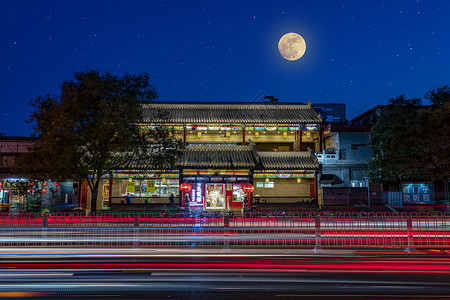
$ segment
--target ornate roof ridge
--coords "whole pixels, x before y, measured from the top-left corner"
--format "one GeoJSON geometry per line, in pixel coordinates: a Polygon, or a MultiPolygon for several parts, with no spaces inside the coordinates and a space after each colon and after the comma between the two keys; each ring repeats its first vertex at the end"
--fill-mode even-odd
{"type": "Polygon", "coordinates": [[[194,150],[201,151],[222,151],[226,150],[241,151],[248,151],[250,150],[249,146],[244,146],[234,145],[232,146],[186,146],[185,150],[196,151],[194,150]]]}
{"type": "Polygon", "coordinates": [[[258,151],[258,155],[263,156],[310,156],[312,152],[308,151],[297,152],[291,151],[284,151],[280,152],[268,151],[258,151]]]}
{"type": "Polygon", "coordinates": [[[207,103],[201,104],[197,103],[191,104],[193,103],[176,103],[172,104],[162,103],[151,103],[147,104],[143,104],[144,108],[147,107],[175,108],[195,108],[204,107],[210,109],[221,109],[225,108],[238,109],[258,109],[262,108],[269,109],[311,109],[311,104],[259,104],[261,103],[256,104],[250,103],[246,104],[242,103],[230,104],[231,103],[226,104],[218,103],[207,103]]]}

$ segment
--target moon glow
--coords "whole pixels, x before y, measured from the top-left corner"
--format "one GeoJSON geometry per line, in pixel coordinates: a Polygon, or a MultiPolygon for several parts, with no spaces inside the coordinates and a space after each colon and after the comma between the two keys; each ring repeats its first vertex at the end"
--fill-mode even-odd
{"type": "Polygon", "coordinates": [[[306,43],[302,36],[296,33],[288,33],[283,35],[279,41],[278,46],[279,51],[282,57],[287,60],[294,61],[300,59],[304,54],[306,50],[306,43]]]}

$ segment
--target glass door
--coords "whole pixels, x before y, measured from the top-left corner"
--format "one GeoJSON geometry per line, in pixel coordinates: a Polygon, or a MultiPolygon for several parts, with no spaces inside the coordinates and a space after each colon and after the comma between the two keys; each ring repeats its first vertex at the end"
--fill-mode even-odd
{"type": "Polygon", "coordinates": [[[205,208],[208,209],[225,209],[225,185],[223,184],[206,184],[206,195],[205,208]]]}

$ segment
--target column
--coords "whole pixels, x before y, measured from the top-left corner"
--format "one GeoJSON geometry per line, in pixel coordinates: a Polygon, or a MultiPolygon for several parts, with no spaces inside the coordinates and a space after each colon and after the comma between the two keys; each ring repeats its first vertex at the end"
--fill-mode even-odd
{"type": "Polygon", "coordinates": [[[323,151],[323,130],[324,129],[320,128],[319,133],[319,139],[318,144],[319,142],[318,149],[318,153],[322,153],[323,151]]]}
{"type": "Polygon", "coordinates": [[[112,201],[113,185],[113,174],[111,170],[109,173],[109,188],[108,203],[109,201],[108,206],[111,207],[112,201]]]}
{"type": "Polygon", "coordinates": [[[303,132],[304,131],[300,130],[298,132],[298,138],[297,136],[298,142],[298,152],[299,152],[303,151],[301,150],[302,146],[302,140],[303,132]]]}
{"type": "MultiPolygon", "coordinates": [[[[254,174],[253,170],[249,170],[249,183],[254,186],[254,174]]],[[[249,193],[247,202],[248,206],[249,209],[252,205],[252,199],[251,195],[255,194],[254,193],[254,192],[250,193],[249,193]]]]}

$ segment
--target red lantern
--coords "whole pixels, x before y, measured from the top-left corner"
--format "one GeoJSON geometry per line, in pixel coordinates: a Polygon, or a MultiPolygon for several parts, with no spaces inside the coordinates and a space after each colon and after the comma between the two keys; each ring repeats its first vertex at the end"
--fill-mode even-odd
{"type": "Polygon", "coordinates": [[[192,188],[191,184],[187,183],[182,183],[179,187],[179,189],[183,192],[188,192],[192,190],[192,188]]]}
{"type": "Polygon", "coordinates": [[[253,185],[249,184],[245,184],[242,186],[242,190],[247,193],[249,193],[253,192],[255,188],[254,187],[253,185]]]}

